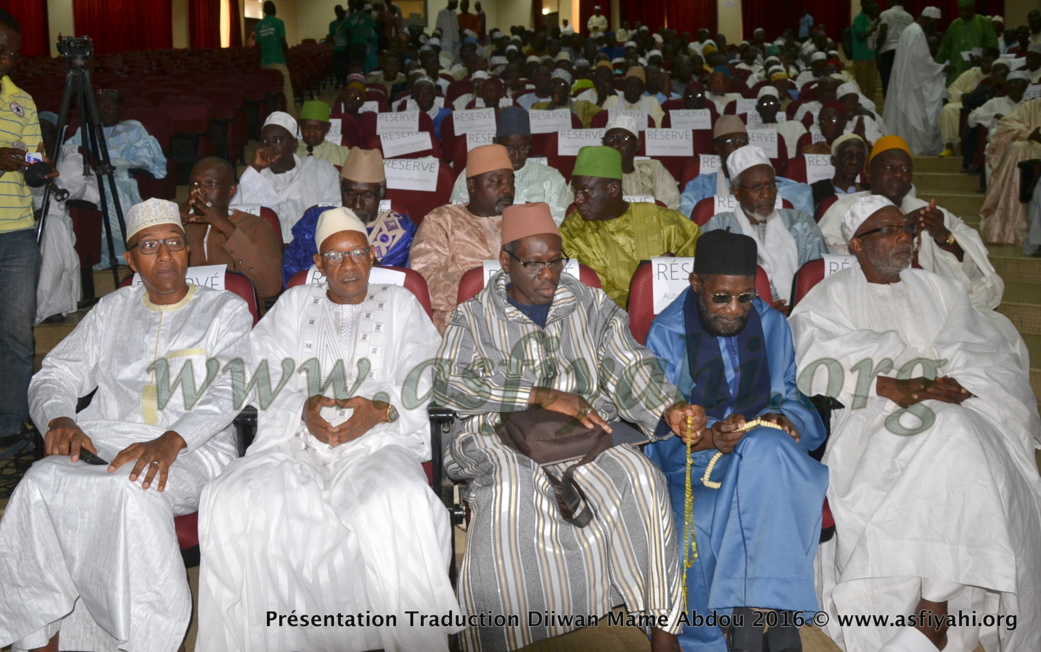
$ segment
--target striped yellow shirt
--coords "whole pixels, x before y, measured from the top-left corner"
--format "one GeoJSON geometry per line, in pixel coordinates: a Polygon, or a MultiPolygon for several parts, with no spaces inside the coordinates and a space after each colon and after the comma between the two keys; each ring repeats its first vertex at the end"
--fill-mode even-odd
{"type": "MultiPolygon", "coordinates": [[[[13,147],[15,142],[22,141],[30,151],[35,151],[42,138],[35,104],[30,96],[15,85],[9,76],[4,76],[0,84],[0,147],[13,147]]],[[[0,175],[0,233],[26,229],[34,226],[34,219],[30,189],[24,180],[23,174],[15,170],[0,175]]]]}

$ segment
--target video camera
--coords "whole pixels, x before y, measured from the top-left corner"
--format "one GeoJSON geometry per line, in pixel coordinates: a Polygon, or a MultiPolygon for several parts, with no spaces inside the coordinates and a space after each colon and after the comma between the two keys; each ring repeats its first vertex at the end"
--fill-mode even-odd
{"type": "Polygon", "coordinates": [[[57,44],[58,52],[67,59],[70,67],[82,67],[93,58],[94,50],[94,44],[90,36],[76,37],[63,37],[57,44]]]}

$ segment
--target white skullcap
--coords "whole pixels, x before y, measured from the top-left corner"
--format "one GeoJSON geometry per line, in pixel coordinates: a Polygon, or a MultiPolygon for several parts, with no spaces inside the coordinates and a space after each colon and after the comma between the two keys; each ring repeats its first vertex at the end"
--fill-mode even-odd
{"type": "Polygon", "coordinates": [[[631,116],[622,114],[615,114],[607,121],[605,133],[613,129],[622,129],[627,131],[634,136],[638,136],[639,132],[635,118],[631,116]]]}
{"type": "Polygon", "coordinates": [[[472,30],[470,29],[464,29],[462,33],[468,37],[477,38],[478,34],[472,30]]]}
{"type": "Polygon", "coordinates": [[[175,202],[154,198],[152,198],[132,206],[127,212],[125,221],[127,232],[127,243],[129,243],[132,237],[145,228],[163,224],[170,224],[183,228],[181,217],[180,207],[175,202]]]}
{"type": "Polygon", "coordinates": [[[853,237],[862,224],[878,211],[887,207],[897,207],[890,201],[882,195],[868,194],[854,202],[842,218],[842,231],[848,241],[853,237]]]}
{"type": "Polygon", "coordinates": [[[992,72],[994,67],[995,66],[1001,66],[1006,69],[1010,69],[1011,67],[1009,60],[1005,59],[999,59],[994,61],[992,65],[992,72]]]}
{"type": "Polygon", "coordinates": [[[581,67],[587,67],[591,65],[589,60],[584,58],[580,58],[574,61],[574,65],[576,68],[581,67]]]}
{"type": "Polygon", "coordinates": [[[655,49],[648,52],[647,57],[649,59],[654,56],[663,57],[662,52],[658,50],[655,49]]]}
{"type": "Polygon", "coordinates": [[[343,207],[338,207],[324,211],[319,217],[316,228],[315,243],[320,252],[321,244],[330,236],[341,231],[354,231],[362,234],[368,240],[368,233],[364,224],[351,209],[343,207]]]}
{"type": "Polygon", "coordinates": [[[827,50],[828,57],[836,59],[840,56],[837,50],[829,50],[828,52],[827,50]]]}
{"type": "Polygon", "coordinates": [[[540,63],[540,58],[534,55],[529,55],[526,59],[526,63],[540,63]]]}
{"type": "Polygon", "coordinates": [[[744,46],[748,46],[750,45],[748,41],[744,40],[739,42],[738,47],[744,46]]]}
{"type": "Polygon", "coordinates": [[[827,60],[827,55],[825,52],[817,51],[812,54],[810,58],[811,62],[816,61],[820,61],[827,60]]]}
{"type": "Polygon", "coordinates": [[[714,47],[718,47],[716,43],[713,39],[708,39],[702,44],[702,48],[708,45],[712,45],[714,47]]]}
{"type": "Polygon", "coordinates": [[[506,47],[506,52],[508,52],[512,50],[517,52],[519,48],[515,45],[511,44],[506,47]]]}
{"type": "Polygon", "coordinates": [[[840,98],[848,94],[857,94],[859,97],[859,91],[858,87],[854,84],[850,82],[845,82],[838,87],[836,93],[836,98],[840,98]]]}
{"type": "Polygon", "coordinates": [[[483,70],[479,70],[472,73],[471,78],[472,80],[481,79],[488,79],[490,76],[488,72],[483,70]]]}
{"type": "Polygon", "coordinates": [[[659,43],[663,43],[663,37],[659,34],[656,33],[652,35],[652,39],[656,42],[659,43]]]}
{"type": "Polygon", "coordinates": [[[765,96],[771,96],[775,98],[779,99],[779,95],[777,90],[773,85],[767,84],[759,89],[757,96],[757,100],[761,99],[765,96]]]}
{"type": "Polygon", "coordinates": [[[436,37],[433,37],[429,39],[427,44],[433,46],[435,45],[440,46],[441,42],[440,38],[436,37]]]}
{"type": "Polygon", "coordinates": [[[619,58],[612,59],[611,62],[612,64],[617,63],[623,63],[627,60],[622,57],[617,57],[619,58]]]}
{"type": "Polygon", "coordinates": [[[1016,80],[1021,80],[1030,83],[1031,79],[1029,75],[1026,71],[1021,70],[1017,70],[1008,74],[1006,78],[1006,82],[1016,80]]]}
{"type": "Polygon", "coordinates": [[[627,41],[626,43],[625,41],[624,48],[626,48],[626,49],[630,47],[636,48],[637,46],[635,42],[631,41],[627,41]]]}
{"type": "Polygon", "coordinates": [[[779,63],[780,61],[779,57],[775,55],[770,55],[764,59],[764,63],[771,61],[775,61],[779,63]]]}
{"type": "Polygon", "coordinates": [[[698,49],[698,44],[695,42],[693,42],[688,44],[688,51],[691,53],[697,53],[698,49]]]}
{"type": "Polygon", "coordinates": [[[571,61],[572,59],[571,54],[566,51],[560,51],[556,56],[554,60],[557,61],[571,61]]]}
{"type": "Polygon", "coordinates": [[[598,5],[596,5],[595,7],[594,5],[594,10],[599,10],[602,8],[598,5]]]}
{"type": "Polygon", "coordinates": [[[648,64],[647,58],[641,57],[636,60],[641,67],[646,67],[648,64]]]}
{"type": "Polygon", "coordinates": [[[495,66],[500,66],[508,64],[508,60],[505,56],[497,55],[499,56],[494,56],[489,60],[489,64],[494,67],[495,66]]]}
{"type": "Polygon", "coordinates": [[[266,119],[263,125],[265,127],[272,124],[283,127],[292,137],[299,138],[298,122],[288,113],[280,111],[273,111],[266,119]]]}
{"type": "Polygon", "coordinates": [[[735,150],[730,154],[726,161],[727,170],[729,171],[731,180],[737,180],[741,173],[752,167],[760,165],[766,165],[772,167],[771,163],[764,150],[757,146],[753,145],[746,145],[735,150]]]}
{"type": "Polygon", "coordinates": [[[936,19],[940,19],[942,14],[939,8],[932,6],[930,6],[923,9],[920,16],[924,17],[936,19]]]}
{"type": "Polygon", "coordinates": [[[563,69],[555,69],[551,74],[551,79],[562,79],[570,86],[573,80],[572,75],[563,69]]]}
{"type": "Polygon", "coordinates": [[[993,15],[995,16],[991,16],[992,23],[993,22],[999,22],[1005,25],[1005,21],[1003,17],[999,15],[993,15]]]}
{"type": "Polygon", "coordinates": [[[434,49],[430,46],[428,45],[424,45],[420,47],[419,51],[420,53],[427,52],[432,52],[433,50],[434,49]]]}
{"type": "Polygon", "coordinates": [[[645,25],[639,28],[639,31],[649,31],[649,27],[645,25]]]}

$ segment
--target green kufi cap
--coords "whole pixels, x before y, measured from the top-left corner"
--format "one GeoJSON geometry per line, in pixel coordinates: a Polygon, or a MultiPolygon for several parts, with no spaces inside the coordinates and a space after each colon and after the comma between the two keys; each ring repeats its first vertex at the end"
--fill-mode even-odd
{"type": "Polygon", "coordinates": [[[958,3],[959,8],[971,8],[975,9],[976,5],[976,0],[959,0],[958,3]]]}
{"type": "Polygon", "coordinates": [[[324,102],[317,100],[311,100],[304,103],[301,109],[299,117],[300,120],[314,120],[324,122],[330,122],[330,106],[324,102]]]}
{"type": "Polygon", "coordinates": [[[614,148],[603,146],[586,146],[579,150],[574,167],[573,176],[599,177],[611,179],[622,180],[623,174],[621,154],[614,148]]]}

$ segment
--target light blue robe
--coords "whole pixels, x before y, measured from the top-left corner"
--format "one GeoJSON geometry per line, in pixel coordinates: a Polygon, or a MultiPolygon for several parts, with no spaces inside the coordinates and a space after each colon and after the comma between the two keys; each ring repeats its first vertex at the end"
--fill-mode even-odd
{"type": "MultiPolygon", "coordinates": [[[[124,217],[132,206],[142,201],[136,180],[128,174],[131,169],[145,169],[156,179],[165,178],[167,171],[167,161],[157,140],[151,136],[139,121],[125,120],[111,127],[104,127],[103,131],[110,161],[114,168],[113,174],[122,213],[124,217]]],[[[120,230],[107,181],[98,183],[104,190],[109,212],[108,221],[112,233],[117,262],[123,263],[122,254],[126,249],[120,230]]],[[[103,234],[101,252],[101,263],[95,268],[102,269],[110,266],[108,246],[103,234]]],[[[82,146],[82,128],[66,141],[65,146],[82,146]]]]}
{"type": "MultiPolygon", "coordinates": [[[[680,212],[690,217],[697,202],[707,197],[716,196],[717,172],[698,175],[684,187],[680,200],[680,212]]],[[[777,175],[776,182],[779,196],[789,201],[795,210],[800,210],[812,216],[814,212],[814,208],[812,190],[808,184],[800,183],[777,175]]],[[[731,187],[729,178],[726,186],[731,187]]]]}
{"type": "MultiPolygon", "coordinates": [[[[781,208],[776,211],[795,242],[799,269],[806,263],[821,258],[828,253],[828,247],[821,231],[817,224],[810,215],[795,209],[785,209],[781,208]]],[[[701,228],[702,234],[715,230],[730,227],[731,233],[743,233],[733,212],[718,213],[701,228]]],[[[789,297],[779,295],[778,290],[772,278],[771,280],[771,291],[775,300],[789,300],[789,297]]]]}
{"type": "MultiPolygon", "coordinates": [[[[761,318],[770,370],[771,406],[761,412],[783,412],[802,436],[798,444],[782,430],[760,427],[747,432],[733,452],[717,461],[711,480],[723,483],[719,490],[704,487],[701,478],[716,450],[694,452],[692,467],[695,534],[699,556],[687,574],[687,612],[705,617],[712,611],[729,615],[735,607],[754,607],[791,611],[813,612],[818,609],[814,580],[814,561],[820,534],[822,506],[828,482],[828,469],[807,454],[824,443],[825,430],[819,417],[796,387],[796,370],[791,332],[783,315],[757,298],[753,304],[761,318]]],[[[653,321],[646,344],[661,360],[667,377],[689,399],[692,389],[685,344],[684,303],[691,289],[687,289],[653,321]]],[[[677,436],[645,446],[646,454],[666,475],[682,548],[685,494],[685,446],[677,436]]],[[[728,652],[720,627],[698,626],[686,625],[679,641],[684,650],[702,652],[728,652]]],[[[722,355],[726,377],[733,391],[738,381],[728,355],[722,355]]],[[[719,338],[721,351],[726,351],[725,338],[719,338]]]]}

